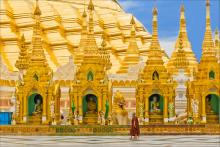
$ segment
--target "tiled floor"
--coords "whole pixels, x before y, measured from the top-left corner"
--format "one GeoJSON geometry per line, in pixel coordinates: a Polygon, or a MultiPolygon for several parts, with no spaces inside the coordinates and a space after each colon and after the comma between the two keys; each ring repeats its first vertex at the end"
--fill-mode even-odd
{"type": "Polygon", "coordinates": [[[74,147],[78,146],[83,147],[112,147],[110,146],[119,147],[136,147],[140,146],[147,147],[220,147],[220,136],[215,135],[213,136],[180,136],[176,135],[178,136],[141,136],[139,140],[137,141],[131,141],[129,140],[129,136],[0,136],[0,147],[6,147],[10,146],[15,147],[30,147],[39,146],[37,147],[49,146],[53,147],[58,146],[64,147],[65,146],[70,146],[74,147]]]}

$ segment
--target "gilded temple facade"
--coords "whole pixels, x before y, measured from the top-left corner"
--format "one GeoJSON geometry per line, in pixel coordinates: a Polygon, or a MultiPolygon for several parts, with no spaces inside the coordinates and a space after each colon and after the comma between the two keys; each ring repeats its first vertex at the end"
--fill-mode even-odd
{"type": "Polygon", "coordinates": [[[214,39],[212,33],[210,15],[210,1],[206,0],[206,26],[202,49],[202,56],[199,63],[195,57],[187,33],[184,4],[180,9],[179,33],[175,43],[175,48],[170,58],[160,44],[158,36],[158,8],[153,8],[152,36],[133,15],[126,13],[116,0],[106,0],[101,2],[97,0],[76,0],[70,2],[66,0],[59,1],[43,0],[24,1],[2,0],[0,4],[0,49],[1,53],[0,60],[0,112],[13,112],[12,124],[49,124],[53,125],[62,124],[75,125],[82,124],[86,125],[95,124],[105,125],[118,124],[123,124],[131,119],[131,114],[136,112],[142,125],[155,124],[170,124],[179,123],[184,124],[192,119],[195,124],[208,123],[220,123],[220,116],[220,55],[219,31],[216,29],[214,39]]]}

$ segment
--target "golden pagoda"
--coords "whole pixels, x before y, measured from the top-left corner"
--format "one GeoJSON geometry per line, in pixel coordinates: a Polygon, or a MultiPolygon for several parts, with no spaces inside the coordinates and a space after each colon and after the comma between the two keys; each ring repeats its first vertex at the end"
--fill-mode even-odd
{"type": "MultiPolygon", "coordinates": [[[[50,124],[54,116],[55,121],[59,121],[60,117],[59,97],[60,95],[59,90],[59,86],[55,86],[52,80],[53,71],[49,68],[45,56],[44,51],[42,47],[42,43],[40,33],[41,33],[40,26],[40,19],[41,11],[38,4],[38,0],[36,2],[36,6],[34,11],[35,23],[33,30],[32,45],[32,51],[31,56],[28,63],[28,56],[25,48],[26,47],[22,46],[19,58],[16,63],[16,67],[20,70],[25,70],[23,77],[19,80],[16,86],[16,112],[15,117],[16,123],[21,124],[21,123],[28,124],[50,124]],[[53,102],[53,109],[51,109],[52,105],[51,106],[51,102],[53,102]],[[27,62],[22,62],[25,60],[27,62]]],[[[24,36],[22,37],[22,41],[24,46],[24,36]]]]}
{"type": "Polygon", "coordinates": [[[143,71],[140,76],[137,84],[136,97],[136,111],[139,117],[144,120],[145,123],[167,123],[168,121],[168,103],[170,98],[172,98],[173,93],[172,91],[173,87],[164,64],[162,57],[162,52],[158,38],[158,24],[157,20],[158,12],[156,8],[153,9],[152,34],[152,40],[151,44],[147,61],[143,71]]]}
{"type": "Polygon", "coordinates": [[[190,90],[191,95],[193,95],[193,99],[191,101],[195,100],[199,102],[199,110],[192,110],[191,114],[195,114],[200,116],[194,116],[196,117],[200,117],[202,118],[201,122],[204,123],[215,123],[219,122],[219,108],[220,102],[219,98],[220,92],[220,64],[217,59],[214,44],[212,37],[212,32],[210,22],[210,1],[206,0],[206,26],[204,38],[202,48],[202,56],[198,67],[198,71],[196,75],[196,80],[191,83],[190,90]]]}
{"type": "MultiPolygon", "coordinates": [[[[109,84],[107,76],[107,69],[109,69],[109,63],[110,63],[108,54],[106,56],[105,48],[99,49],[97,45],[96,41],[94,37],[94,22],[93,18],[94,6],[92,0],[90,0],[88,7],[89,15],[88,29],[87,32],[86,44],[84,47],[84,53],[83,60],[76,74],[75,81],[71,84],[70,91],[70,109],[74,106],[75,110],[71,109],[70,115],[73,114],[77,114],[79,119],[79,123],[90,124],[94,124],[101,123],[97,120],[99,120],[100,114],[108,115],[106,109],[111,111],[111,93],[109,90],[109,84]]],[[[103,41],[102,46],[105,47],[105,41],[103,41]]]]}
{"type": "Polygon", "coordinates": [[[172,54],[170,60],[168,61],[167,68],[168,72],[173,75],[177,74],[179,71],[179,69],[184,69],[185,74],[188,76],[192,77],[194,76],[193,73],[197,71],[197,68],[198,64],[194,54],[192,50],[190,41],[189,41],[186,28],[185,11],[184,5],[182,3],[180,11],[180,21],[179,34],[175,44],[175,49],[172,54]]]}
{"type": "Polygon", "coordinates": [[[138,46],[136,40],[135,28],[135,24],[136,24],[133,15],[130,23],[132,25],[131,28],[131,34],[129,45],[124,58],[121,64],[121,66],[118,72],[116,73],[127,73],[130,66],[133,65],[137,65],[139,61],[139,51],[138,46]]]}

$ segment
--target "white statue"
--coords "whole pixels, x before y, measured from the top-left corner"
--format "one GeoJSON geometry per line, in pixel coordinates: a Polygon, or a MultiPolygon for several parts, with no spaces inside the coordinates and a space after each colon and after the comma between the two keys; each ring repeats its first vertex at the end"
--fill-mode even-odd
{"type": "Polygon", "coordinates": [[[194,99],[192,99],[191,106],[192,106],[193,114],[197,114],[198,112],[198,104],[199,104],[198,100],[194,99]]]}

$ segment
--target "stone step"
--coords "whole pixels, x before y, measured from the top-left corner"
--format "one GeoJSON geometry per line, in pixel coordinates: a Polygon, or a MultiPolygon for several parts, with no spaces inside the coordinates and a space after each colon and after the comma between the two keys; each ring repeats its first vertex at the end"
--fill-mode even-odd
{"type": "Polygon", "coordinates": [[[218,124],[219,122],[219,116],[214,114],[208,114],[207,117],[207,123],[214,124],[218,124]]]}

